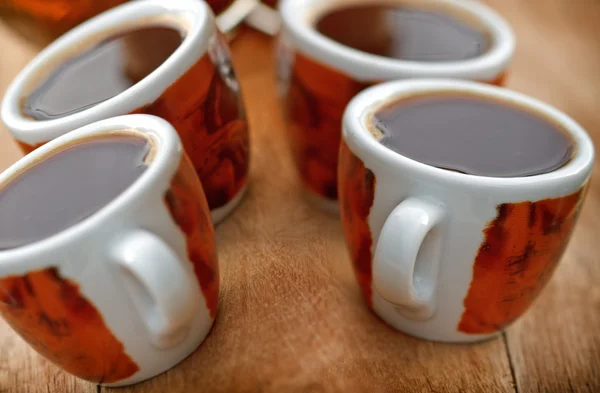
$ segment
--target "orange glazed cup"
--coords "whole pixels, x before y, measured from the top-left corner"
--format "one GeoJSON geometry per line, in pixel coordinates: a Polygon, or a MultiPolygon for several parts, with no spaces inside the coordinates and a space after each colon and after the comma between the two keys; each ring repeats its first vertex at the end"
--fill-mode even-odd
{"type": "MultiPolygon", "coordinates": [[[[21,159],[0,175],[0,187],[8,187],[19,181],[23,173],[81,143],[133,136],[147,140],[149,146],[144,173],[121,193],[98,210],[75,224],[41,239],[17,247],[0,249],[0,315],[32,348],[64,370],[87,381],[108,386],[125,386],[151,378],[173,367],[195,351],[208,334],[216,317],[220,282],[214,230],[202,188],[172,126],[162,119],[145,115],[127,115],[93,123],[57,138],[21,159]]],[[[92,175],[85,185],[75,182],[49,191],[48,182],[38,181],[39,194],[30,200],[32,217],[3,216],[2,225],[23,234],[46,220],[44,197],[63,198],[82,189],[91,190],[95,179],[92,175]]],[[[18,194],[2,200],[4,211],[18,203],[18,194]]],[[[70,170],[60,166],[52,166],[53,171],[70,170]]]]}
{"type": "MultiPolygon", "coordinates": [[[[357,281],[368,306],[392,327],[411,335],[430,340],[461,343],[482,341],[498,335],[526,312],[549,281],[570,240],[586,195],[595,157],[593,142],[583,128],[567,115],[543,102],[510,90],[468,81],[435,79],[414,79],[386,83],[364,90],[352,100],[344,115],[339,167],[341,218],[357,281]],[[556,127],[568,139],[572,147],[568,161],[559,168],[534,176],[492,177],[467,174],[439,168],[411,159],[383,145],[374,129],[374,114],[386,105],[417,97],[435,97],[441,94],[460,95],[513,107],[544,120],[556,127]]],[[[470,122],[477,132],[491,135],[489,141],[497,141],[492,130],[479,118],[470,122]]],[[[524,149],[507,156],[506,160],[517,160],[528,151],[524,149]]]]}
{"type": "Polygon", "coordinates": [[[479,2],[455,0],[281,0],[279,6],[282,22],[278,53],[280,90],[288,123],[289,136],[296,165],[302,181],[311,199],[324,209],[338,213],[337,173],[338,153],[340,144],[342,115],[349,101],[363,89],[380,82],[399,79],[426,77],[465,79],[503,85],[515,46],[515,39],[509,24],[494,11],[479,2]],[[480,56],[465,60],[449,62],[421,62],[400,60],[376,55],[360,51],[332,40],[318,32],[315,26],[321,17],[336,9],[365,4],[395,6],[412,6],[458,16],[460,20],[484,31],[490,39],[490,48],[480,56]]]}
{"type": "MultiPolygon", "coordinates": [[[[155,115],[169,121],[177,131],[200,179],[215,223],[221,222],[237,205],[245,192],[249,163],[249,142],[248,125],[239,85],[233,68],[227,43],[217,27],[212,11],[204,2],[195,0],[149,0],[133,2],[116,7],[88,21],[67,33],[45,49],[21,71],[8,89],[2,102],[1,119],[26,154],[49,141],[84,125],[107,118],[134,113],[155,115]],[[46,120],[38,120],[25,115],[22,109],[22,102],[66,61],[106,40],[131,30],[147,27],[167,27],[181,32],[183,39],[170,56],[148,75],[120,94],[78,112],[46,120]]],[[[149,63],[155,63],[156,51],[148,51],[144,45],[128,45],[126,50],[149,63]]]]}

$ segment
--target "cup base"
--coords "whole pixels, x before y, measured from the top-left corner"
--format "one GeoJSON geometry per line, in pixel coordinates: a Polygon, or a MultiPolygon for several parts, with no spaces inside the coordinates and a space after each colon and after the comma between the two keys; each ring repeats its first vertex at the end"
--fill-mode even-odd
{"type": "Polygon", "coordinates": [[[232,212],[240,203],[244,197],[247,191],[248,186],[246,183],[243,187],[233,199],[225,205],[217,209],[211,210],[211,215],[212,221],[215,226],[221,223],[225,218],[229,216],[232,212]]]}
{"type": "Polygon", "coordinates": [[[177,366],[191,355],[196,352],[202,343],[206,340],[214,325],[214,320],[209,317],[208,310],[204,308],[204,311],[198,313],[188,330],[187,337],[184,341],[173,348],[161,350],[157,348],[155,354],[145,354],[149,357],[156,356],[158,364],[142,369],[132,376],[126,379],[113,383],[100,383],[99,385],[105,387],[123,387],[137,384],[149,380],[158,376],[177,366]]]}
{"type": "Polygon", "coordinates": [[[399,332],[418,339],[429,341],[437,343],[448,344],[474,344],[487,342],[500,336],[504,332],[501,331],[489,334],[481,334],[469,336],[465,336],[464,338],[459,338],[455,339],[451,338],[442,338],[434,336],[429,336],[421,333],[417,331],[409,331],[401,329],[397,329],[393,326],[389,325],[395,329],[399,332]]]}
{"type": "Polygon", "coordinates": [[[378,296],[374,294],[372,311],[384,322],[393,329],[405,334],[416,338],[434,342],[453,344],[469,344],[487,341],[492,339],[502,334],[504,330],[483,334],[467,334],[460,332],[456,329],[457,321],[451,321],[439,315],[434,315],[431,319],[425,320],[414,320],[406,317],[398,307],[384,300],[378,296]]]}

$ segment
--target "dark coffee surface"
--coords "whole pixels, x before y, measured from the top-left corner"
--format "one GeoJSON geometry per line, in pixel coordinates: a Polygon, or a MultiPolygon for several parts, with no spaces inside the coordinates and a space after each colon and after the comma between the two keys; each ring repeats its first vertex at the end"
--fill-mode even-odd
{"type": "Polygon", "coordinates": [[[488,34],[476,29],[450,15],[446,15],[442,11],[430,10],[401,6],[373,5],[360,5],[331,11],[319,20],[316,25],[317,30],[324,35],[344,45],[366,52],[378,55],[411,61],[432,62],[459,61],[476,57],[484,53],[489,48],[488,34]]]}
{"type": "Polygon", "coordinates": [[[84,110],[113,97],[123,92],[152,71],[171,55],[181,41],[179,32],[166,28],[147,28],[136,30],[110,38],[72,58],[68,59],[25,99],[23,110],[25,114],[39,120],[46,120],[63,117],[84,110]],[[173,45],[173,35],[179,38],[177,43],[173,45]],[[138,75],[143,68],[145,75],[138,75]],[[160,40],[166,36],[169,40],[160,40]]]}
{"type": "Polygon", "coordinates": [[[10,249],[41,240],[72,226],[95,213],[128,188],[147,168],[144,161],[149,149],[149,142],[141,137],[123,135],[90,139],[69,147],[48,157],[29,168],[0,189],[0,249],[10,249]]]}
{"type": "Polygon", "coordinates": [[[412,97],[389,105],[379,110],[374,117],[375,126],[384,134],[380,143],[406,157],[436,167],[474,175],[494,177],[519,177],[547,173],[559,168],[570,160],[573,148],[572,142],[566,133],[548,120],[530,113],[523,109],[478,97],[456,95],[434,95],[412,97]]]}

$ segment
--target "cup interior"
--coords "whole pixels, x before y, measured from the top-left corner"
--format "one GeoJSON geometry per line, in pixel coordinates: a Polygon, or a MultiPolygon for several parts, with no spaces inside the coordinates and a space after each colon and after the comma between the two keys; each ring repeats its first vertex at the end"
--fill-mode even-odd
{"type": "Polygon", "coordinates": [[[534,98],[506,89],[479,83],[466,81],[435,79],[416,79],[407,81],[389,82],[367,89],[354,98],[346,110],[344,124],[348,140],[351,136],[353,142],[366,148],[373,155],[380,158],[390,165],[396,164],[405,165],[433,175],[438,178],[466,182],[476,179],[489,185],[534,183],[566,176],[587,176],[593,163],[594,151],[590,137],[583,128],[567,115],[555,108],[534,98]],[[435,97],[444,95],[479,98],[506,106],[518,108],[546,121],[566,135],[572,144],[570,160],[559,168],[549,172],[525,177],[504,177],[480,176],[445,170],[410,159],[382,145],[379,141],[382,136],[381,132],[375,125],[373,119],[375,114],[384,107],[417,97],[430,96],[435,97]]]}
{"type": "Polygon", "coordinates": [[[70,228],[95,215],[136,184],[144,174],[152,165],[157,149],[157,140],[150,135],[135,129],[114,129],[101,133],[81,136],[67,141],[44,153],[24,162],[0,183],[0,218],[8,225],[0,234],[0,249],[10,249],[24,247],[51,237],[70,228]]]}
{"type": "Polygon", "coordinates": [[[156,15],[124,23],[118,26],[113,26],[88,34],[80,34],[79,39],[68,46],[49,53],[44,62],[44,67],[27,75],[27,79],[21,94],[21,100],[23,100],[50,78],[63,65],[111,40],[122,40],[121,62],[133,62],[131,73],[135,74],[136,85],[167,61],[183,43],[189,31],[189,26],[186,21],[176,16],[166,14],[164,15],[156,15]],[[177,42],[175,35],[179,35],[181,42],[177,42]]]}
{"type": "Polygon", "coordinates": [[[510,26],[500,15],[485,5],[475,1],[445,0],[327,0],[323,1],[307,0],[284,0],[280,6],[284,29],[301,51],[315,58],[362,80],[368,79],[377,81],[410,77],[447,77],[477,80],[492,80],[505,70],[512,57],[515,46],[515,39],[510,26]],[[382,56],[358,50],[335,41],[320,33],[315,26],[322,17],[333,11],[359,6],[363,7],[372,5],[390,7],[400,6],[426,11],[434,11],[451,17],[484,33],[488,37],[489,45],[484,52],[474,57],[461,60],[443,61],[426,61],[406,60],[382,56]]]}
{"type": "MultiPolygon", "coordinates": [[[[489,36],[491,40],[497,39],[494,35],[493,25],[475,11],[468,7],[458,5],[452,2],[443,2],[428,0],[395,0],[359,1],[347,0],[341,1],[337,0],[335,1],[325,1],[320,5],[315,5],[307,14],[307,21],[313,29],[317,28],[318,21],[331,12],[355,8],[363,10],[371,6],[391,8],[398,7],[409,8],[422,11],[426,11],[438,13],[446,15],[455,19],[463,24],[476,29],[489,36]]],[[[358,15],[357,17],[349,18],[347,22],[358,22],[358,15]]],[[[384,18],[378,18],[375,22],[385,22],[384,18]]],[[[370,27],[376,27],[374,22],[370,27]]]]}
{"type": "Polygon", "coordinates": [[[157,148],[157,141],[149,135],[133,128],[116,128],[111,130],[107,130],[103,133],[83,136],[65,142],[50,150],[46,150],[40,155],[36,155],[30,159],[26,156],[20,160],[21,165],[7,177],[0,180],[0,194],[4,188],[8,186],[13,182],[18,181],[19,177],[26,173],[29,170],[41,164],[45,161],[54,157],[70,149],[86,143],[114,138],[127,137],[143,139],[148,143],[148,151],[144,159],[145,165],[150,165],[155,157],[157,148]]]}

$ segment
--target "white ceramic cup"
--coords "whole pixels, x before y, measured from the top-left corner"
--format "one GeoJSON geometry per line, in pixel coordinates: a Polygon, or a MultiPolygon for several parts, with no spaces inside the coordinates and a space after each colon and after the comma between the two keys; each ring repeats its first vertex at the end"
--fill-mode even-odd
{"type": "MultiPolygon", "coordinates": [[[[332,212],[338,212],[337,193],[337,155],[341,136],[340,132],[343,112],[350,99],[363,89],[376,83],[400,79],[433,77],[472,80],[500,85],[504,84],[515,47],[515,38],[510,26],[497,12],[477,1],[453,0],[282,0],[279,5],[282,23],[278,51],[280,91],[288,121],[289,138],[298,171],[309,196],[319,207],[332,212]],[[490,48],[479,56],[461,61],[437,62],[409,61],[380,56],[358,50],[335,41],[320,33],[315,26],[319,19],[334,10],[355,5],[412,6],[453,16],[488,34],[490,38],[490,48]]],[[[364,35],[372,33],[365,30],[364,35]]]]}
{"type": "MultiPolygon", "coordinates": [[[[107,118],[134,113],[141,113],[159,116],[170,122],[178,132],[202,182],[215,224],[220,222],[238,205],[245,192],[249,165],[249,141],[248,126],[240,90],[232,64],[227,43],[218,29],[211,9],[203,0],[139,0],[115,7],[83,23],[56,40],[33,59],[18,75],[10,85],[3,99],[0,118],[26,154],[40,145],[84,125],[107,118]],[[106,40],[136,28],[169,27],[181,32],[183,40],[170,56],[148,75],[122,93],[89,108],[63,117],[46,120],[33,119],[22,112],[22,101],[68,59],[106,40]]],[[[127,47],[127,53],[139,52],[135,58],[144,56],[149,60],[154,45],[173,45],[168,39],[161,43],[161,36],[152,37],[152,42],[138,41],[127,47]]]]}
{"type": "Polygon", "coordinates": [[[195,350],[208,334],[215,317],[219,286],[219,273],[214,234],[209,211],[200,184],[173,128],[164,120],[149,115],[130,115],[105,120],[85,126],[51,141],[23,158],[0,175],[0,187],[17,179],[22,171],[80,141],[123,133],[133,133],[151,142],[149,167],[130,187],[100,210],[72,227],[39,241],[17,248],[0,251],[0,314],[33,348],[65,370],[83,379],[109,386],[129,385],[152,377],[174,366],[195,350]]]}
{"type": "Polygon", "coordinates": [[[353,99],[345,112],[343,123],[343,140],[340,152],[339,185],[342,219],[357,278],[368,303],[381,318],[397,329],[420,338],[450,342],[474,342],[494,336],[523,314],[550,278],[569,240],[583,200],[594,161],[594,148],[589,136],[575,121],[551,106],[513,91],[478,83],[454,80],[416,79],[387,83],[367,89],[353,99]],[[450,93],[476,96],[519,107],[549,120],[567,133],[574,144],[572,159],[566,164],[553,172],[527,177],[499,178],[475,176],[436,168],[405,157],[381,145],[370,130],[372,114],[385,103],[401,101],[414,95],[450,93]]]}

